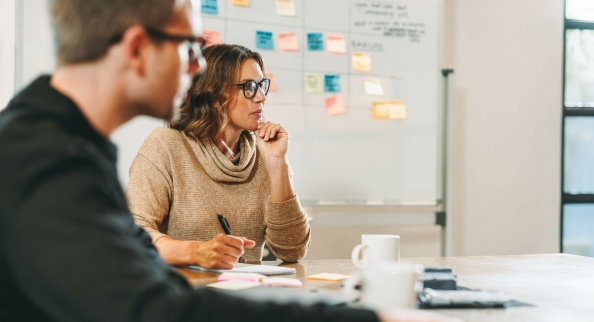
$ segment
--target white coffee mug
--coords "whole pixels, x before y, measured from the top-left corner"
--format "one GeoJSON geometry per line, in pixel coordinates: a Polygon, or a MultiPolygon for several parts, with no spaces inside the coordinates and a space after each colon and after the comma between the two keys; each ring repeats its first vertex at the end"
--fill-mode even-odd
{"type": "Polygon", "coordinates": [[[351,294],[357,284],[361,284],[362,294],[361,304],[369,309],[382,310],[399,308],[410,309],[415,307],[417,296],[415,288],[419,275],[423,270],[423,266],[403,263],[399,263],[395,261],[387,261],[361,271],[352,278],[346,280],[344,286],[344,293],[351,294]]]}
{"type": "Polygon", "coordinates": [[[353,249],[352,254],[352,261],[355,266],[361,269],[368,267],[377,265],[384,262],[399,261],[400,241],[400,237],[396,235],[362,235],[361,238],[362,242],[353,249]]]}

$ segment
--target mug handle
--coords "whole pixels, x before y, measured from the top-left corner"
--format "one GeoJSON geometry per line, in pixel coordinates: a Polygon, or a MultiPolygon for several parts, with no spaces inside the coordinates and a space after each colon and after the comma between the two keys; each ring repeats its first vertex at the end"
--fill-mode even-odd
{"type": "Polygon", "coordinates": [[[359,244],[353,249],[351,256],[352,261],[354,266],[360,269],[364,269],[367,265],[367,263],[365,259],[365,253],[368,248],[368,246],[367,245],[359,244]],[[361,258],[361,254],[363,251],[363,258],[361,258]]]}

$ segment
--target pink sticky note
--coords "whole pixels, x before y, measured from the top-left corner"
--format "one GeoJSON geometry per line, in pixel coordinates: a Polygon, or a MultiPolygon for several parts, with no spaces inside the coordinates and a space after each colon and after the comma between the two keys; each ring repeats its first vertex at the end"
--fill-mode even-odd
{"type": "Polygon", "coordinates": [[[218,276],[217,281],[222,281],[237,280],[253,282],[258,282],[260,281],[260,277],[254,276],[232,275],[222,274],[218,276]]]}
{"type": "Polygon", "coordinates": [[[303,284],[300,280],[296,279],[280,277],[271,277],[263,280],[262,283],[263,285],[268,286],[283,287],[300,288],[304,285],[303,284]]]}
{"type": "Polygon", "coordinates": [[[341,95],[337,95],[335,96],[331,96],[327,98],[326,98],[325,102],[326,112],[328,116],[334,116],[347,113],[346,112],[346,108],[345,106],[341,95]]]}
{"type": "Polygon", "coordinates": [[[270,86],[269,91],[276,91],[277,89],[276,83],[275,80],[275,75],[272,73],[266,73],[266,78],[270,79],[270,86]]]}
{"type": "Polygon", "coordinates": [[[345,40],[343,35],[337,34],[327,34],[326,39],[326,46],[329,52],[334,53],[338,53],[342,54],[346,53],[346,45],[345,40]]]}
{"type": "Polygon", "coordinates": [[[207,47],[221,43],[221,35],[219,31],[213,30],[203,30],[203,38],[204,38],[206,42],[205,47],[207,47]]]}
{"type": "Polygon", "coordinates": [[[288,51],[299,51],[299,44],[296,35],[293,33],[280,33],[279,36],[279,45],[281,49],[281,50],[288,51]]]}

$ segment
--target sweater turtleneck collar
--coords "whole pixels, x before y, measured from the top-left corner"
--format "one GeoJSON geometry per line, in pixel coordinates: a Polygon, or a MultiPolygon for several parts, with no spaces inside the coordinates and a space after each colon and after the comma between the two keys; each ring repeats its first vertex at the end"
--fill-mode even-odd
{"type": "Polygon", "coordinates": [[[244,131],[240,134],[239,143],[238,141],[240,151],[234,158],[229,159],[220,151],[215,143],[210,139],[203,141],[198,141],[186,135],[186,139],[189,143],[196,157],[206,173],[213,181],[223,183],[238,183],[245,182],[250,176],[256,160],[256,140],[252,132],[244,131]]]}

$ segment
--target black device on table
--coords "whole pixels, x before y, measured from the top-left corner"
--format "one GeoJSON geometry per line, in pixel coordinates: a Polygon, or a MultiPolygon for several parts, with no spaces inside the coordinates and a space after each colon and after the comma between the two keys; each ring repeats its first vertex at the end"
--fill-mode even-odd
{"type": "Polygon", "coordinates": [[[473,290],[463,287],[457,286],[457,277],[453,272],[452,268],[448,266],[426,266],[423,273],[418,277],[423,286],[423,290],[419,294],[419,308],[474,308],[503,307],[513,299],[502,292],[496,291],[491,291],[473,290]]]}

